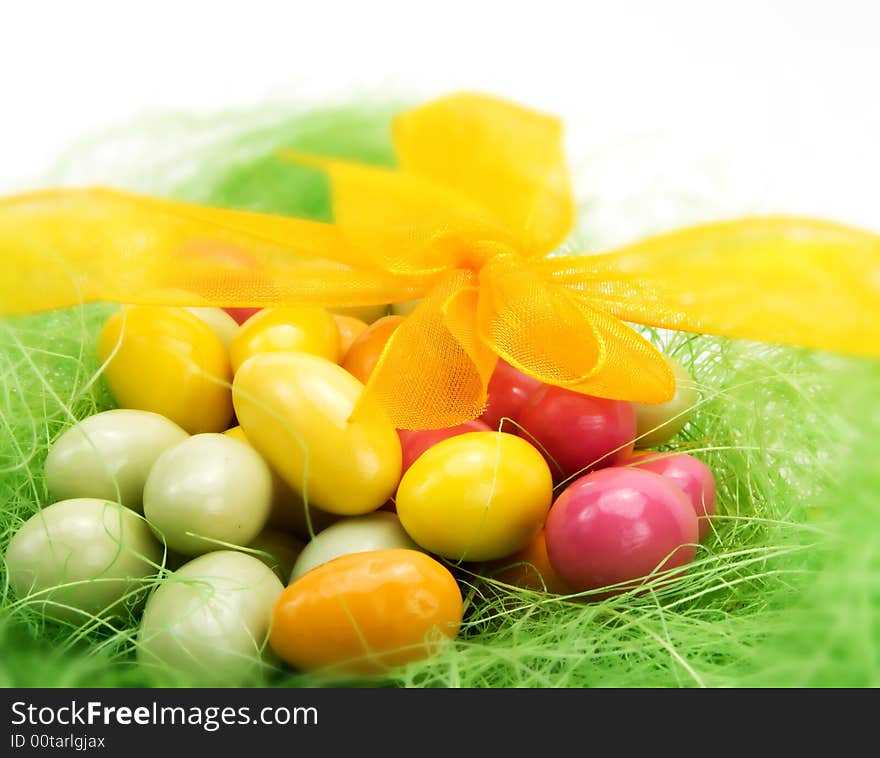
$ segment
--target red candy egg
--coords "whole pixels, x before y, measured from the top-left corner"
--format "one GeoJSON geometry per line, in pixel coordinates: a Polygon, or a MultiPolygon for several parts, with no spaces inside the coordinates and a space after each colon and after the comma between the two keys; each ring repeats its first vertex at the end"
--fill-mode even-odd
{"type": "Polygon", "coordinates": [[[595,397],[544,384],[531,394],[519,412],[520,436],[535,443],[544,453],[556,478],[567,478],[578,473],[584,473],[594,469],[616,465],[628,459],[632,452],[636,429],[636,418],[633,405],[628,402],[595,397]]]}
{"type": "Polygon", "coordinates": [[[709,530],[709,517],[714,514],[716,501],[716,487],[712,472],[701,460],[687,454],[637,453],[629,460],[631,464],[641,469],[651,471],[665,477],[681,489],[688,498],[698,518],[700,540],[704,538],[709,530]]]}
{"type": "Polygon", "coordinates": [[[406,472],[415,460],[431,447],[444,440],[457,435],[471,432],[486,431],[492,431],[488,425],[479,420],[474,420],[452,427],[433,430],[397,430],[400,439],[402,451],[402,473],[406,472]]]}
{"type": "Polygon", "coordinates": [[[579,592],[624,583],[628,585],[616,588],[617,592],[631,589],[639,580],[657,569],[665,570],[682,566],[693,560],[698,534],[697,517],[689,501],[682,491],[660,475],[637,468],[620,467],[597,471],[578,479],[563,492],[552,506],[545,527],[547,553],[551,564],[562,580],[579,592]]]}
{"type": "Polygon", "coordinates": [[[263,309],[254,307],[231,307],[223,309],[239,324],[243,323],[256,313],[263,309]]]}
{"type": "MultiPolygon", "coordinates": [[[[530,394],[539,388],[542,383],[520,371],[499,358],[488,385],[488,395],[487,406],[480,418],[494,431],[498,431],[503,418],[517,420],[519,413],[530,394]]],[[[509,421],[505,421],[502,431],[514,433],[516,428],[509,421]]]]}

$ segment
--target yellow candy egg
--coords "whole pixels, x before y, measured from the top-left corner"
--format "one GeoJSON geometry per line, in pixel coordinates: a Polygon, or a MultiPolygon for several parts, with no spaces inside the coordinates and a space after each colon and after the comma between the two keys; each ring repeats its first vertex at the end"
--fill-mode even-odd
{"type": "Polygon", "coordinates": [[[272,649],[287,663],[305,670],[333,666],[357,673],[381,672],[389,667],[428,657],[457,634],[463,613],[462,597],[454,577],[442,564],[421,552],[405,549],[385,549],[345,555],[309,571],[286,588],[276,600],[270,642],[272,649]]]}
{"type": "Polygon", "coordinates": [[[305,304],[298,304],[279,308],[265,309],[254,315],[241,325],[230,346],[230,357],[234,372],[249,358],[258,354],[270,352],[302,352],[316,355],[336,363],[340,357],[340,337],[339,328],[331,313],[321,307],[305,304]]]}
{"type": "Polygon", "coordinates": [[[548,465],[537,449],[524,440],[511,434],[495,432],[473,432],[446,439],[429,449],[416,460],[403,476],[396,498],[397,512],[403,526],[416,543],[429,551],[454,560],[481,561],[504,557],[527,546],[542,526],[552,502],[552,477],[548,465]]]}
{"type": "Polygon", "coordinates": [[[399,482],[401,469],[401,449],[398,435],[383,411],[372,397],[362,397],[364,386],[339,366],[319,357],[303,353],[262,353],[245,362],[234,377],[233,394],[237,418],[248,439],[283,479],[311,505],[328,512],[343,515],[358,515],[376,510],[390,498],[399,482]]]}
{"type": "Polygon", "coordinates": [[[115,313],[105,324],[98,341],[98,350],[101,361],[108,361],[105,372],[106,382],[120,407],[154,412],[166,417],[191,434],[222,431],[228,426],[232,415],[230,384],[232,376],[227,351],[212,329],[196,316],[182,308],[143,306],[130,306],[115,313]]]}

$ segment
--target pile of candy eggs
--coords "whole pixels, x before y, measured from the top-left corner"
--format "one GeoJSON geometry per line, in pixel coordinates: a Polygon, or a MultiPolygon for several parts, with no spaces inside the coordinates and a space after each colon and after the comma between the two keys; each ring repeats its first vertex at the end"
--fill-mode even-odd
{"type": "Polygon", "coordinates": [[[499,360],[482,417],[450,429],[397,430],[363,387],[389,338],[406,317],[406,305],[387,316],[385,308],[339,314],[307,304],[264,310],[128,306],[111,315],[97,341],[105,379],[119,406],[72,425],[51,445],[44,468],[51,503],[28,520],[13,537],[5,554],[10,583],[17,596],[58,621],[79,625],[87,620],[134,613],[139,619],[136,654],[141,664],[174,671],[200,683],[240,684],[281,661],[299,669],[373,673],[433,654],[457,635],[465,608],[454,570],[459,565],[518,587],[568,595],[579,601],[633,589],[657,569],[680,571],[693,558],[715,506],[715,482],[707,466],[692,456],[634,449],[663,444],[680,431],[698,397],[682,366],[669,359],[677,378],[676,396],[668,403],[650,406],[592,397],[543,384],[499,360]]]}

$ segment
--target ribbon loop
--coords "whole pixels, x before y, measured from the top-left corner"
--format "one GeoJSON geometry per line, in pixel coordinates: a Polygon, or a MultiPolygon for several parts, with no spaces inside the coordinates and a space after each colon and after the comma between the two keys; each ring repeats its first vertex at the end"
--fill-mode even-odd
{"type": "Polygon", "coordinates": [[[531,261],[508,257],[491,261],[481,272],[480,322],[481,337],[508,363],[543,382],[602,397],[624,397],[643,402],[663,402],[674,395],[674,380],[666,361],[646,340],[617,320],[593,308],[576,293],[562,287],[531,261]]]}
{"type": "Polygon", "coordinates": [[[580,294],[591,306],[628,321],[686,331],[798,345],[858,355],[880,356],[880,235],[817,219],[793,217],[757,217],[700,225],[649,238],[610,253],[545,259],[538,265],[557,283],[580,294]]]}
{"type": "Polygon", "coordinates": [[[514,237],[520,252],[528,256],[541,256],[554,249],[570,233],[574,220],[574,202],[562,146],[562,124],[558,119],[503,100],[473,93],[458,93],[410,110],[396,118],[393,125],[394,144],[404,172],[426,178],[437,185],[449,188],[490,212],[514,237]]]}

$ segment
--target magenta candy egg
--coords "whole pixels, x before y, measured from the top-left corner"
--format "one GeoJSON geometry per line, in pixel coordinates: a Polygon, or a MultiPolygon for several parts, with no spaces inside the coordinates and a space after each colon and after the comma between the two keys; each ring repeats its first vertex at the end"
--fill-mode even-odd
{"type": "Polygon", "coordinates": [[[492,431],[485,423],[477,419],[465,422],[462,424],[447,428],[432,430],[397,430],[400,439],[402,452],[402,473],[406,472],[415,460],[427,450],[445,439],[465,433],[483,431],[492,431]]]}
{"type": "Polygon", "coordinates": [[[651,471],[664,477],[680,488],[688,498],[698,518],[700,540],[704,538],[709,530],[709,517],[714,514],[716,502],[716,489],[714,477],[708,466],[698,459],[688,454],[636,453],[629,462],[641,469],[651,471]]]}
{"type": "Polygon", "coordinates": [[[619,467],[600,470],[579,478],[560,495],[551,508],[545,526],[546,547],[550,564],[560,577],[578,592],[626,582],[630,585],[616,590],[623,591],[662,565],[661,570],[676,568],[693,561],[698,534],[697,517],[689,501],[682,491],[659,474],[633,467],[619,467]]]}
{"type": "MultiPolygon", "coordinates": [[[[530,395],[542,385],[540,381],[520,371],[499,358],[489,382],[487,405],[481,418],[493,431],[497,431],[503,419],[518,420],[519,412],[530,395]]],[[[515,426],[506,420],[501,431],[515,433],[515,426]]]]}
{"type": "Polygon", "coordinates": [[[598,468],[613,466],[628,459],[633,450],[636,427],[635,408],[628,402],[594,397],[553,386],[544,385],[531,394],[520,411],[519,419],[522,429],[519,433],[525,439],[536,442],[539,449],[543,449],[556,479],[561,479],[598,468]]]}

